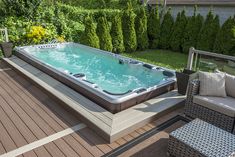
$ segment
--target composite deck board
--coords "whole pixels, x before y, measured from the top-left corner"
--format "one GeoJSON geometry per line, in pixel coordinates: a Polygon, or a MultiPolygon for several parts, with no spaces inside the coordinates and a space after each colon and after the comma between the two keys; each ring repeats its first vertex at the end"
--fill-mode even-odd
{"type": "Polygon", "coordinates": [[[40,147],[44,147],[53,157],[65,157],[65,154],[52,142],[45,144],[44,146],[39,147],[33,150],[37,151],[35,150],[39,150],[42,148],[40,147]]]}
{"type": "Polygon", "coordinates": [[[92,155],[96,157],[104,155],[104,153],[99,149],[98,149],[96,145],[92,144],[78,132],[71,134],[71,135],[78,140],[76,141],[80,141],[78,142],[83,145],[92,155]]]}
{"type": "Polygon", "coordinates": [[[93,144],[95,145],[105,154],[111,151],[113,149],[106,143],[108,142],[102,139],[102,138],[98,136],[91,130],[87,128],[84,129],[80,131],[79,132],[87,139],[93,144]]]}
{"type": "Polygon", "coordinates": [[[2,154],[6,153],[6,151],[0,139],[0,154],[2,154]]]}
{"type": "Polygon", "coordinates": [[[135,138],[139,136],[141,135],[136,131],[132,131],[134,132],[130,133],[130,137],[131,135],[134,139],[135,138]]]}
{"type": "Polygon", "coordinates": [[[0,128],[1,134],[0,139],[4,148],[6,151],[7,152],[17,148],[16,144],[14,142],[11,137],[8,133],[6,129],[4,127],[0,121],[0,128]]]}
{"type": "MultiPolygon", "coordinates": [[[[53,131],[50,127],[49,129],[49,124],[47,130],[44,130],[45,133],[46,131],[48,136],[49,135],[55,133],[55,131],[53,131]]],[[[30,115],[31,117],[34,116],[35,112],[33,114],[33,110],[24,106],[24,108],[26,108],[29,110],[25,111],[32,114],[30,115]]],[[[64,140],[63,142],[63,140],[59,142],[56,142],[60,144],[59,146],[63,145],[64,140]]],[[[17,102],[22,104],[22,100],[20,100],[18,96],[17,99],[18,98],[17,100],[19,101],[17,102]]],[[[41,125],[41,128],[46,125],[48,124],[44,123],[41,125]]],[[[39,123],[44,122],[42,120],[40,121],[36,121],[36,123],[39,123]]],[[[58,130],[56,131],[60,131],[63,129],[61,128],[58,130]]],[[[41,117],[37,117],[36,119],[43,118],[41,117]]],[[[45,153],[44,153],[45,155],[47,154],[45,153]]]]}
{"type": "Polygon", "coordinates": [[[73,148],[72,148],[66,143],[65,143],[63,139],[58,139],[53,142],[59,147],[59,149],[63,152],[65,152],[63,153],[67,155],[65,156],[72,157],[76,157],[80,155],[76,153],[73,148]]]}
{"type": "MultiPolygon", "coordinates": [[[[0,118],[0,153],[2,154],[18,148],[20,142],[18,141],[18,146],[14,141],[17,134],[13,136],[13,131],[9,132],[2,123],[3,118],[8,120],[3,123],[11,121],[6,128],[11,126],[21,134],[21,139],[23,135],[24,142],[29,143],[41,139],[64,129],[77,125],[81,122],[77,116],[72,114],[55,101],[45,94],[42,89],[35,86],[26,79],[14,71],[9,69],[5,71],[0,71],[0,103],[0,114],[3,113],[0,118]],[[45,124],[48,129],[43,129],[45,124]]],[[[28,152],[23,153],[21,156],[34,156],[43,157],[51,156],[55,157],[59,156],[63,157],[68,156],[74,157],[79,156],[92,156],[99,157],[123,145],[144,133],[150,129],[173,117],[181,111],[177,110],[159,118],[155,121],[140,128],[110,144],[89,128],[83,129],[61,138],[52,142],[46,144],[28,152]]],[[[137,156],[144,154],[149,151],[151,155],[156,152],[151,145],[156,146],[158,151],[162,150],[163,153],[166,148],[158,143],[154,144],[157,140],[156,139],[164,140],[172,129],[170,129],[165,132],[152,137],[148,139],[149,141],[142,142],[132,149],[125,152],[121,155],[126,156],[130,155],[137,156]]],[[[0,60],[0,68],[10,68],[4,64],[3,65],[0,60]]]]}
{"type": "Polygon", "coordinates": [[[11,119],[14,124],[19,130],[24,137],[25,137],[28,142],[33,142],[37,140],[37,138],[33,133],[27,126],[19,117],[9,106],[1,96],[0,97],[1,105],[0,112],[5,112],[11,119]]]}
{"type": "Polygon", "coordinates": [[[23,100],[25,101],[22,103],[28,104],[28,105],[36,114],[40,115],[41,118],[45,119],[49,125],[57,131],[62,131],[63,129],[58,123],[54,121],[55,120],[51,118],[45,111],[40,108],[40,106],[33,101],[21,90],[8,81],[9,82],[5,81],[5,83],[9,85],[13,91],[15,91],[14,95],[16,95],[16,94],[23,100]]]}
{"type": "MultiPolygon", "coordinates": [[[[41,135],[44,133],[40,132],[42,133],[38,133],[41,131],[39,131],[40,129],[34,126],[37,126],[29,119],[27,119],[31,121],[28,123],[24,117],[23,120],[24,121],[26,121],[26,124],[30,124],[27,126],[33,126],[30,128],[34,128],[33,132],[37,135],[35,136],[39,135],[38,139],[45,137],[47,135],[41,135]]],[[[22,132],[25,136],[25,138],[33,138],[31,137],[33,136],[29,137],[31,135],[30,131],[26,129],[24,130],[21,129],[22,132]],[[24,131],[29,131],[29,132],[24,133],[26,132],[24,131]]],[[[19,111],[19,107],[18,109],[17,106],[17,105],[12,106],[15,107],[16,107],[15,110],[19,111]]],[[[18,124],[22,124],[22,122],[18,119],[19,120],[18,123],[18,124]]],[[[47,154],[45,150],[42,150],[46,153],[43,153],[46,155],[47,154]]],[[[5,108],[9,106],[8,105],[4,105],[5,108]]],[[[15,113],[13,111],[8,114],[11,115],[11,113],[15,113]]],[[[19,126],[21,128],[23,126],[24,126],[24,124],[19,126]]],[[[23,112],[19,112],[20,115],[24,115],[20,113],[22,113],[23,112]]],[[[31,140],[33,141],[29,141],[31,142],[35,141],[35,139],[31,140]]],[[[18,137],[16,137],[16,138],[18,142],[18,137]]],[[[1,92],[1,87],[0,90],[1,92]]]]}
{"type": "Polygon", "coordinates": [[[63,138],[70,147],[73,148],[74,151],[81,156],[92,157],[93,155],[84,147],[76,140],[72,137],[74,136],[69,135],[64,137],[63,138]]]}
{"type": "Polygon", "coordinates": [[[47,122],[46,120],[45,120],[39,115],[30,107],[28,106],[27,102],[18,96],[18,94],[14,93],[12,89],[5,87],[4,87],[5,85],[6,84],[2,84],[1,86],[6,89],[4,90],[7,91],[9,95],[13,94],[12,100],[13,98],[18,104],[22,110],[26,113],[33,119],[35,123],[37,123],[40,128],[48,135],[54,134],[55,132],[47,122]]]}

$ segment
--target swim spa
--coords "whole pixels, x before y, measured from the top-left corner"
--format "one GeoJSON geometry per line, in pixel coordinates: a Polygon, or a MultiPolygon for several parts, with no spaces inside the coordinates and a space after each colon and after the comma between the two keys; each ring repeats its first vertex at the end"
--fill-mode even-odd
{"type": "Polygon", "coordinates": [[[51,76],[75,90],[109,111],[113,113],[119,112],[128,108],[174,89],[175,87],[175,75],[174,71],[164,68],[152,65],[115,54],[75,43],[63,43],[61,44],[50,44],[30,46],[18,47],[15,50],[17,56],[27,62],[51,76]]]}

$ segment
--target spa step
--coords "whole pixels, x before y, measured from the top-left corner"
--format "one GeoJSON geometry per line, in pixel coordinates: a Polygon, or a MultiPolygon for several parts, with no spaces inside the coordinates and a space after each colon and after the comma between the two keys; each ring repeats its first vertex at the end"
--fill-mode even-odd
{"type": "Polygon", "coordinates": [[[14,69],[22,74],[41,88],[56,100],[69,110],[75,114],[91,128],[95,130],[98,134],[104,137],[107,141],[112,142],[129,133],[141,127],[162,115],[168,113],[174,109],[181,107],[184,105],[185,96],[179,95],[176,90],[172,91],[132,107],[116,114],[111,113],[101,107],[75,91],[58,81],[15,56],[9,58],[2,59],[14,68],[14,69]]]}

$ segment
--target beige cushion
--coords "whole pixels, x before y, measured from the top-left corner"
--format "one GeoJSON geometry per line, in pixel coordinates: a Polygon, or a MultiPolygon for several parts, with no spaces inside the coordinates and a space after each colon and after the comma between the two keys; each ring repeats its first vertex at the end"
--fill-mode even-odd
{"type": "Polygon", "coordinates": [[[225,77],[226,77],[225,73],[213,73],[203,72],[199,72],[200,89],[199,94],[199,95],[204,96],[211,96],[226,97],[225,82],[225,77]]]}
{"type": "Polygon", "coordinates": [[[193,102],[197,104],[208,108],[215,111],[222,113],[231,117],[235,117],[235,99],[231,97],[221,98],[223,97],[217,97],[201,96],[195,96],[194,95],[193,102]]]}
{"type": "Polygon", "coordinates": [[[235,98],[235,76],[234,76],[227,74],[226,75],[226,84],[225,82],[226,86],[226,91],[227,95],[235,98]]]}

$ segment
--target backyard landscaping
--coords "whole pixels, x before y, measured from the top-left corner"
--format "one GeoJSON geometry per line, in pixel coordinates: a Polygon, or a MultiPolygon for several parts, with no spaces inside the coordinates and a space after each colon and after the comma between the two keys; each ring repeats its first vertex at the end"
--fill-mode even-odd
{"type": "Polygon", "coordinates": [[[187,6],[178,9],[177,2],[170,0],[100,0],[0,0],[0,133],[0,157],[22,156],[27,157],[108,157],[112,156],[135,157],[164,157],[168,156],[183,157],[199,156],[208,157],[235,157],[235,16],[231,16],[235,11],[235,0],[218,1],[202,0],[178,1],[187,6]],[[229,16],[224,16],[229,7],[233,8],[229,16]],[[218,9],[219,4],[227,9],[218,9]],[[201,11],[207,7],[207,12],[201,11]]]}
{"type": "Polygon", "coordinates": [[[152,64],[168,68],[176,70],[180,70],[186,67],[187,63],[187,58],[188,56],[186,54],[175,52],[164,50],[147,50],[145,51],[140,51],[132,53],[123,53],[123,55],[128,57],[136,59],[142,61],[152,64]]]}

